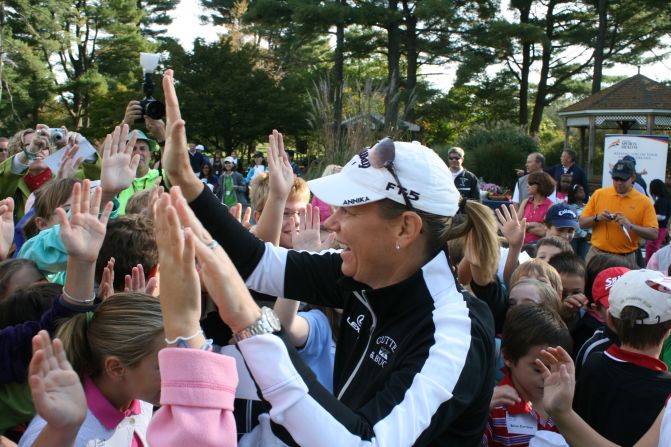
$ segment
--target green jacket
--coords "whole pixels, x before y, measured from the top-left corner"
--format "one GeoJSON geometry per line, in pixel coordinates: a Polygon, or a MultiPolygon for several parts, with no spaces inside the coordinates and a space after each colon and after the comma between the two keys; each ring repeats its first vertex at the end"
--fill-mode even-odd
{"type": "Polygon", "coordinates": [[[157,181],[160,175],[159,170],[154,169],[150,169],[145,176],[134,179],[131,185],[126,189],[120,192],[117,196],[119,203],[118,215],[125,215],[125,211],[126,205],[131,196],[138,192],[152,187],[157,181]]]}
{"type": "MultiPolygon", "coordinates": [[[[17,222],[25,215],[25,204],[31,192],[26,183],[23,177],[27,174],[27,170],[21,174],[15,174],[12,170],[12,163],[13,159],[16,155],[10,157],[0,164],[0,200],[9,197],[13,197],[15,201],[15,218],[17,222]],[[21,194],[16,194],[18,190],[21,194]]],[[[95,163],[83,162],[78,169],[75,178],[81,180],[85,178],[92,180],[99,180],[101,173],[101,160],[98,156],[95,163]]]]}

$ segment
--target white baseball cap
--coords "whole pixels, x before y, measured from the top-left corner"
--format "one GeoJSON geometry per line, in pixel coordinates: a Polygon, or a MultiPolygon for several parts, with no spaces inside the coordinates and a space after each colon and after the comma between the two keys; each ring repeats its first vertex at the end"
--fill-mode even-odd
{"type": "Polygon", "coordinates": [[[460,194],[454,185],[451,173],[441,158],[431,149],[420,144],[407,142],[393,142],[393,150],[389,151],[390,139],[386,138],[371,149],[365,149],[351,159],[339,173],[309,181],[308,185],[313,193],[327,204],[338,207],[347,206],[355,206],[382,200],[389,199],[402,204],[406,203],[401,186],[405,191],[407,199],[415,209],[445,217],[454,216],[458,210],[460,194]],[[388,168],[384,166],[384,161],[389,162],[388,158],[392,158],[394,170],[398,178],[400,186],[388,168]]]}
{"type": "Polygon", "coordinates": [[[671,320],[671,277],[664,276],[661,272],[647,269],[632,270],[623,274],[611,289],[609,297],[609,311],[613,317],[620,318],[622,310],[627,306],[633,306],[648,313],[648,318],[637,321],[638,324],[653,325],[671,320]]]}
{"type": "Polygon", "coordinates": [[[194,148],[198,151],[204,151],[205,148],[204,147],[201,143],[194,148]]]}

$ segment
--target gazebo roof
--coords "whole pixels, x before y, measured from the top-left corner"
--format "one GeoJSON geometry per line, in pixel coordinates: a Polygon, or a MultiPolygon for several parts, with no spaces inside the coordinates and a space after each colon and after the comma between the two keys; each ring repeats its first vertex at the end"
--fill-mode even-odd
{"type": "Polygon", "coordinates": [[[580,112],[600,112],[645,111],[649,112],[655,110],[671,112],[671,88],[637,73],[637,75],[621,81],[580,101],[569,106],[560,111],[558,115],[573,115],[580,112]]]}

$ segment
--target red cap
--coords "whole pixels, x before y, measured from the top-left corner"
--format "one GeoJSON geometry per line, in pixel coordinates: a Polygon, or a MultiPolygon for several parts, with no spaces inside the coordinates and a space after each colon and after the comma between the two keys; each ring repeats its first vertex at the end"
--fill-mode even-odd
{"type": "Polygon", "coordinates": [[[624,267],[610,267],[600,272],[595,279],[592,288],[592,298],[595,303],[599,303],[607,309],[609,306],[609,299],[608,301],[610,291],[613,286],[622,275],[631,270],[624,267]]]}

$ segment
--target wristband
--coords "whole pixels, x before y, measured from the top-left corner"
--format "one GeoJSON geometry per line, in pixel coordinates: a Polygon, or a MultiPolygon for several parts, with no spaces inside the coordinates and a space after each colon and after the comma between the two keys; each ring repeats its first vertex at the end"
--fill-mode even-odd
{"type": "Polygon", "coordinates": [[[201,335],[203,335],[203,333],[202,329],[190,336],[186,337],[179,336],[172,340],[165,338],[165,342],[168,344],[175,344],[175,348],[176,346],[178,348],[184,346],[182,347],[188,348],[190,347],[187,342],[188,341],[193,339],[201,335]]]}
{"type": "Polygon", "coordinates": [[[631,224],[630,222],[629,228],[628,226],[629,230],[632,230],[634,225],[635,224],[631,224]]]}
{"type": "Polygon", "coordinates": [[[594,216],[594,222],[598,222],[598,214],[594,216]]]}
{"type": "Polygon", "coordinates": [[[66,292],[64,286],[62,289],[62,293],[65,298],[72,301],[83,304],[90,304],[94,302],[96,297],[94,292],[92,299],[87,300],[83,300],[72,297],[69,293],[66,292]]]}

